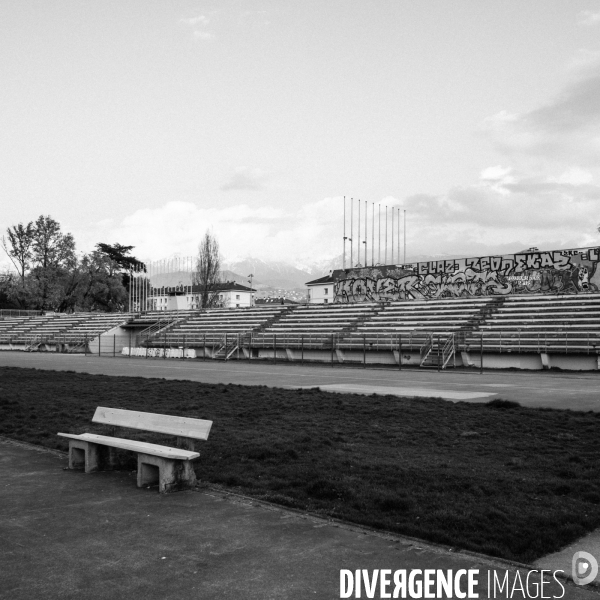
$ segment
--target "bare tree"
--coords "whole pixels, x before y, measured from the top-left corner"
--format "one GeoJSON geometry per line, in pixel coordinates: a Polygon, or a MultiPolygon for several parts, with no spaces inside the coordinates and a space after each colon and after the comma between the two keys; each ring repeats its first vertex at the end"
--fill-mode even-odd
{"type": "Polygon", "coordinates": [[[196,269],[193,275],[193,284],[199,286],[199,305],[203,308],[210,308],[219,305],[219,298],[220,284],[222,283],[221,260],[218,241],[210,231],[207,231],[199,246],[196,262],[196,269]]]}

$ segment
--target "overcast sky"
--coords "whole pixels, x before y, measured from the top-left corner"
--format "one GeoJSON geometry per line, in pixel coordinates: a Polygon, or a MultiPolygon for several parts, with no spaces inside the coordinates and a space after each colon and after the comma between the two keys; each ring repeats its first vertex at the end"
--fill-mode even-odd
{"type": "Polygon", "coordinates": [[[143,260],[193,253],[206,227],[212,227],[227,257],[245,256],[298,261],[326,258],[341,253],[343,195],[407,209],[409,254],[479,254],[528,248],[599,244],[600,200],[600,0],[245,0],[241,1],[135,0],[8,0],[0,3],[0,229],[48,213],[75,235],[79,250],[88,251],[97,242],[131,244],[143,260]]]}

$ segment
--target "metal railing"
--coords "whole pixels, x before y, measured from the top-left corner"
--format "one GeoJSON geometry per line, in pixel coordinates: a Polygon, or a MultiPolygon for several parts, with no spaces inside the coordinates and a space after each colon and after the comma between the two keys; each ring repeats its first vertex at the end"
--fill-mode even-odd
{"type": "Polygon", "coordinates": [[[455,352],[456,348],[455,343],[455,337],[453,333],[447,337],[442,347],[442,355],[441,359],[442,361],[441,368],[445,369],[450,359],[455,357],[455,352]]]}
{"type": "Polygon", "coordinates": [[[487,331],[431,333],[417,330],[403,333],[312,333],[202,332],[184,335],[164,333],[148,342],[131,330],[121,334],[109,335],[98,332],[66,333],[41,335],[30,332],[0,333],[0,343],[5,350],[16,349],[33,351],[88,352],[110,355],[121,354],[122,347],[148,349],[141,353],[145,356],[167,356],[169,350],[178,351],[171,354],[199,358],[284,360],[328,362],[375,362],[382,360],[389,362],[388,358],[375,357],[374,352],[397,352],[410,353],[421,363],[434,352],[433,362],[443,368],[448,366],[457,352],[479,353],[532,353],[600,355],[600,332],[578,331],[551,332],[547,331],[487,331]]]}
{"type": "Polygon", "coordinates": [[[420,365],[422,366],[429,356],[433,348],[433,334],[428,333],[425,343],[420,347],[420,365]]]}
{"type": "Polygon", "coordinates": [[[39,316],[43,314],[43,311],[39,310],[32,310],[10,309],[0,309],[0,319],[6,318],[26,316],[39,316]]]}
{"type": "Polygon", "coordinates": [[[171,327],[171,326],[188,318],[188,316],[182,316],[171,315],[159,318],[156,323],[153,324],[141,331],[139,335],[141,339],[148,341],[155,337],[159,336],[164,331],[171,327]]]}

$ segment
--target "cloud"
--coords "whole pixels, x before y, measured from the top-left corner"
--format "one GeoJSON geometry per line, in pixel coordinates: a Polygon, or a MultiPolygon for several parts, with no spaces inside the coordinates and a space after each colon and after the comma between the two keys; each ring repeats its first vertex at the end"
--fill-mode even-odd
{"type": "Polygon", "coordinates": [[[254,191],[264,189],[271,178],[265,171],[255,168],[255,169],[245,166],[235,168],[235,171],[229,177],[226,182],[219,188],[224,191],[237,190],[247,190],[254,191]]]}
{"type": "Polygon", "coordinates": [[[216,35],[210,32],[202,31],[195,30],[193,34],[195,38],[200,40],[209,41],[215,39],[216,35]]]}
{"type": "MultiPolygon", "coordinates": [[[[388,243],[391,247],[391,207],[395,208],[394,242],[396,247],[399,233],[403,245],[401,225],[404,209],[407,223],[407,258],[437,255],[471,256],[512,252],[531,246],[543,248],[570,248],[599,243],[596,226],[600,201],[600,186],[593,183],[587,170],[575,168],[562,172],[553,178],[543,178],[520,174],[503,166],[497,165],[483,169],[481,177],[470,185],[452,189],[441,195],[418,194],[402,199],[388,195],[376,203],[374,224],[372,204],[368,204],[367,243],[370,255],[374,235],[376,263],[378,259],[379,220],[382,232],[381,245],[385,237],[385,215],[383,207],[388,206],[388,243]]],[[[135,254],[145,260],[155,260],[175,255],[187,256],[195,254],[202,235],[210,227],[219,240],[223,256],[229,260],[250,256],[267,260],[313,262],[340,256],[343,246],[343,197],[328,197],[291,209],[269,206],[252,207],[243,204],[222,208],[201,208],[190,202],[173,201],[156,208],[139,210],[116,224],[108,224],[101,236],[96,231],[96,238],[116,241],[135,246],[135,254]]],[[[361,202],[361,226],[360,241],[364,240],[365,212],[361,202]]],[[[358,245],[356,202],[354,208],[354,239],[358,245]]],[[[346,235],[349,231],[349,213],[348,209],[346,235]]]]}
{"type": "Polygon", "coordinates": [[[585,26],[594,26],[600,24],[600,11],[596,11],[596,12],[588,10],[583,10],[578,15],[578,24],[585,26]]]}
{"type": "Polygon", "coordinates": [[[594,178],[591,172],[577,167],[571,167],[556,178],[551,178],[551,181],[555,181],[562,184],[569,184],[575,186],[579,186],[592,183],[594,178]]]}
{"type": "MultiPolygon", "coordinates": [[[[468,186],[456,188],[440,196],[414,195],[402,202],[407,211],[409,247],[419,254],[451,254],[474,255],[483,252],[515,251],[524,245],[543,247],[575,247],[599,242],[595,229],[600,195],[600,186],[592,184],[584,171],[574,170],[562,174],[555,180],[513,176],[513,181],[505,183],[500,191],[496,179],[487,178],[468,186]]],[[[490,173],[498,168],[492,166],[490,173]]]]}
{"type": "Polygon", "coordinates": [[[210,41],[216,38],[214,33],[205,29],[211,23],[211,19],[204,15],[199,15],[194,17],[180,19],[180,22],[193,27],[193,35],[195,39],[205,41],[210,41]]]}
{"type": "Polygon", "coordinates": [[[485,181],[500,181],[505,180],[506,176],[510,173],[511,169],[503,167],[500,165],[496,165],[498,166],[488,167],[481,171],[480,178],[485,181]]]}
{"type": "Polygon", "coordinates": [[[329,198],[289,211],[269,206],[253,207],[243,204],[222,208],[201,208],[190,202],[173,201],[156,208],[138,210],[117,223],[105,223],[102,228],[95,227],[95,239],[113,240],[135,246],[135,255],[144,260],[155,260],[178,254],[184,256],[196,254],[198,244],[207,229],[212,229],[220,242],[223,255],[229,259],[246,256],[282,260],[308,257],[333,256],[337,252],[342,229],[342,198],[329,198]]]}
{"type": "Polygon", "coordinates": [[[203,15],[198,15],[200,16],[189,18],[182,18],[181,21],[186,24],[194,26],[197,25],[202,25],[206,26],[210,23],[210,19],[203,15]]]}
{"type": "Polygon", "coordinates": [[[570,68],[574,70],[583,70],[596,68],[600,63],[600,50],[593,50],[582,48],[576,52],[569,65],[570,68]]]}
{"type": "MultiPolygon", "coordinates": [[[[526,247],[536,246],[543,249],[580,247],[600,244],[596,226],[600,218],[600,94],[600,62],[588,61],[585,67],[569,73],[571,80],[557,96],[527,112],[516,112],[509,107],[485,120],[484,131],[501,155],[489,165],[481,165],[479,176],[468,185],[452,188],[439,195],[416,194],[406,198],[387,196],[379,199],[378,204],[406,211],[407,239],[407,260],[436,255],[472,256],[514,252],[526,247]]],[[[174,255],[193,255],[204,232],[210,227],[219,239],[224,257],[230,260],[247,256],[274,260],[310,262],[340,256],[343,246],[343,198],[339,196],[320,199],[292,208],[240,204],[228,207],[202,208],[193,203],[173,201],[156,208],[139,210],[117,223],[105,223],[94,231],[94,238],[134,245],[136,255],[143,259],[155,260],[174,255]]],[[[221,190],[261,190],[273,187],[273,175],[258,168],[240,166],[233,171],[221,186],[221,190]]],[[[378,247],[380,210],[375,210],[375,243],[378,247]]],[[[369,203],[367,236],[373,236],[372,207],[369,203]]],[[[364,203],[360,235],[364,237],[364,203]]]]}
{"type": "Polygon", "coordinates": [[[244,26],[255,28],[261,28],[268,27],[271,23],[268,17],[268,12],[264,10],[244,10],[240,15],[240,23],[244,26]]]}
{"type": "Polygon", "coordinates": [[[483,128],[495,147],[505,155],[516,159],[526,157],[539,159],[539,166],[556,168],[556,164],[567,161],[589,167],[598,165],[600,158],[600,78],[600,62],[595,61],[579,71],[574,79],[553,99],[544,105],[522,114],[513,113],[504,110],[486,119],[483,124],[483,128]]]}

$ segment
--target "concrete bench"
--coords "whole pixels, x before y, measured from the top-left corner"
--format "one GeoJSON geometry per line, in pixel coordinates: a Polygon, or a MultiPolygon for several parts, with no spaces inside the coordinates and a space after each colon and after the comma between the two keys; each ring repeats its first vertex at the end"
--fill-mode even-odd
{"type": "Polygon", "coordinates": [[[83,466],[86,473],[113,467],[115,462],[114,449],[121,449],[136,452],[138,457],[137,486],[141,487],[158,482],[160,493],[194,486],[196,482],[192,461],[201,455],[194,450],[194,440],[207,440],[213,421],[102,407],[97,407],[92,422],[118,427],[177,436],[177,448],[122,438],[88,433],[80,434],[57,433],[57,435],[69,439],[69,469],[83,466]]]}

